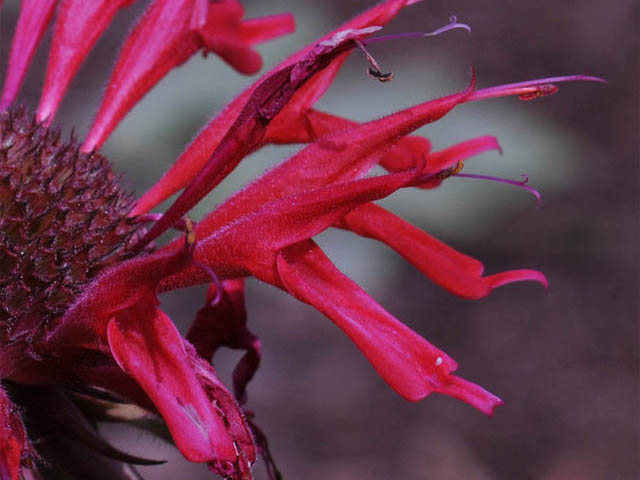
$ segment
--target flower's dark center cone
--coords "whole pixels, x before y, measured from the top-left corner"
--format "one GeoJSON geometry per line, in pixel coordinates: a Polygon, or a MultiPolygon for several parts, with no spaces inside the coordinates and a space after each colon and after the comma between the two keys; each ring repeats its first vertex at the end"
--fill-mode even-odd
{"type": "Polygon", "coordinates": [[[97,153],[82,154],[74,141],[61,141],[59,132],[37,124],[32,116],[22,111],[10,110],[0,114],[0,346],[24,339],[31,340],[53,319],[62,314],[84,287],[103,269],[127,257],[126,247],[140,227],[126,217],[133,204],[132,196],[123,192],[109,162],[97,153]]]}

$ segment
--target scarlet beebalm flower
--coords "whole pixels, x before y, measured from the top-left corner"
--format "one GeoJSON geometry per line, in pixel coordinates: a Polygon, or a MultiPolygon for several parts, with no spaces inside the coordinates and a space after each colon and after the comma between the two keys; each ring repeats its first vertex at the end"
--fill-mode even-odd
{"type": "MultiPolygon", "coordinates": [[[[503,284],[530,279],[546,286],[545,276],[534,270],[514,270],[484,276],[482,263],[457,251],[372,202],[407,187],[433,188],[460,170],[462,160],[499,146],[495,137],[470,139],[440,152],[431,152],[428,139],[408,135],[423,125],[437,120],[462,103],[511,94],[527,98],[553,93],[559,81],[597,79],[583,76],[558,77],[476,91],[474,77],[467,89],[363,124],[313,109],[352,49],[364,49],[369,37],[414,0],[386,0],[293,55],[260,78],[214,117],[162,178],[137,201],[122,192],[108,162],[96,152],[126,113],[167,73],[198,51],[216,53],[241,73],[256,73],[262,62],[251,46],[293,30],[289,14],[244,21],[242,8],[236,0],[154,0],[125,41],[91,130],[81,146],[61,141],[58,133],[48,127],[68,86],[88,52],[119,9],[134,1],[23,0],[1,101],[0,126],[0,265],[3,273],[0,282],[0,477],[4,479],[37,478],[61,471],[78,478],[132,478],[132,463],[154,463],[117,451],[98,436],[93,425],[100,419],[145,423],[147,411],[161,416],[168,435],[188,460],[207,463],[212,471],[229,478],[249,479],[257,453],[263,453],[271,476],[277,476],[264,436],[240,406],[247,401],[247,384],[260,364],[261,344],[247,327],[243,278],[254,276],[285,291],[325,314],[351,338],[386,382],[403,397],[414,402],[436,391],[464,400],[489,415],[502,400],[480,387],[451,373],[458,367],[453,359],[399,322],[331,263],[311,237],[333,226],[386,243],[438,284],[459,297],[481,299],[503,284]],[[309,143],[307,147],[230,198],[194,226],[185,215],[247,156],[269,143],[309,143]],[[43,93],[34,119],[12,105],[36,46],[58,8],[43,93]],[[206,300],[185,340],[159,306],[158,293],[200,283],[211,283],[206,300]],[[217,377],[210,360],[222,346],[246,351],[233,374],[233,396],[217,377]],[[71,460],[69,445],[75,442],[89,452],[97,452],[124,463],[107,467],[103,458],[79,464],[71,460]],[[163,215],[147,213],[180,189],[182,194],[163,215]],[[155,239],[170,227],[184,230],[165,246],[155,246],[155,239]],[[378,177],[366,176],[378,163],[390,172],[378,177]]],[[[388,80],[365,50],[373,76],[388,80]]],[[[465,25],[454,22],[432,34],[465,25]]]]}

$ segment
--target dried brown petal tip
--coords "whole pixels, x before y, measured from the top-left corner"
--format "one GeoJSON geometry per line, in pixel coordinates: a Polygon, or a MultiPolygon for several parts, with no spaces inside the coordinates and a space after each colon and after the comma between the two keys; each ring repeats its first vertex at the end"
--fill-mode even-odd
{"type": "Polygon", "coordinates": [[[134,199],[122,190],[109,162],[97,153],[81,153],[73,139],[67,143],[61,140],[59,131],[39,125],[31,115],[22,110],[10,110],[0,113],[0,273],[0,343],[23,337],[31,338],[41,326],[62,313],[81,290],[97,273],[127,255],[125,248],[140,227],[127,217],[134,199]]]}

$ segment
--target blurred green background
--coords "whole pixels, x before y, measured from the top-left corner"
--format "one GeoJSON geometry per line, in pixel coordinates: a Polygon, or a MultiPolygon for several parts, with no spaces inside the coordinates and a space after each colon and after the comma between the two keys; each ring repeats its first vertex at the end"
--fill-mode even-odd
{"type": "MultiPolygon", "coordinates": [[[[530,479],[541,480],[638,478],[638,323],[639,317],[638,250],[638,104],[638,1],[562,1],[549,4],[519,0],[504,2],[452,0],[423,2],[404,10],[384,32],[430,31],[446,23],[452,13],[473,27],[471,36],[457,30],[432,39],[382,42],[369,49],[384,69],[395,72],[395,81],[381,85],[365,75],[366,60],[356,51],[317,107],[358,120],[368,120],[465,87],[473,64],[480,88],[553,75],[588,73],[605,77],[610,84],[564,84],[557,95],[528,102],[507,98],[460,106],[444,119],[420,130],[439,149],[478,135],[497,135],[505,154],[487,153],[468,162],[464,171],[517,178],[526,173],[544,198],[541,210],[526,192],[505,185],[453,178],[434,191],[403,191],[384,202],[395,212],[457,248],[484,261],[488,274],[511,268],[539,268],[549,277],[550,291],[528,283],[505,287],[478,303],[458,299],[436,287],[387,248],[343,232],[329,231],[317,239],[337,265],[391,312],[460,362],[460,375],[486,387],[506,401],[489,419],[459,401],[434,395],[415,405],[402,400],[384,384],[348,339],[323,316],[274,288],[249,280],[247,297],[251,328],[263,338],[263,365],[249,388],[250,407],[271,441],[272,451],[286,479],[530,479]]],[[[236,74],[214,56],[195,57],[167,77],[127,117],[103,149],[138,195],[159,178],[199,129],[253,79],[236,74]]],[[[57,121],[64,131],[86,134],[122,39],[147,2],[141,0],[122,12],[89,57],[63,103],[57,121]]],[[[248,17],[288,11],[296,15],[297,33],[260,47],[267,68],[372,4],[365,0],[286,1],[244,0],[248,17]]],[[[205,467],[186,463],[175,450],[139,432],[104,429],[118,445],[149,457],[171,459],[167,465],[140,469],[146,479],[210,478],[205,467]]],[[[270,147],[250,157],[194,211],[195,220],[272,165],[296,151],[296,147],[270,147]]],[[[196,288],[163,296],[163,306],[184,331],[203,301],[204,289],[196,288]]],[[[37,54],[19,100],[35,109],[45,69],[49,33],[37,54]]],[[[6,0],[0,19],[0,64],[4,69],[19,2],[6,0]]],[[[225,381],[240,355],[226,351],[215,364],[225,381]]],[[[266,478],[262,464],[256,465],[256,478],[266,478]]]]}

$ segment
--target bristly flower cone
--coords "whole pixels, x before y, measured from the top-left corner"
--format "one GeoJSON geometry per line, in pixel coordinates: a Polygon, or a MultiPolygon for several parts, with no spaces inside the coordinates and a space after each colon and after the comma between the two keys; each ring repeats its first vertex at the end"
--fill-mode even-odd
{"type": "Polygon", "coordinates": [[[104,268],[127,257],[126,247],[140,227],[126,216],[133,206],[133,197],[122,190],[109,162],[97,153],[81,153],[73,138],[68,142],[62,141],[59,131],[39,125],[31,115],[22,110],[10,110],[0,114],[0,272],[0,344],[19,339],[31,339],[43,330],[52,319],[62,314],[82,288],[104,268]]]}

